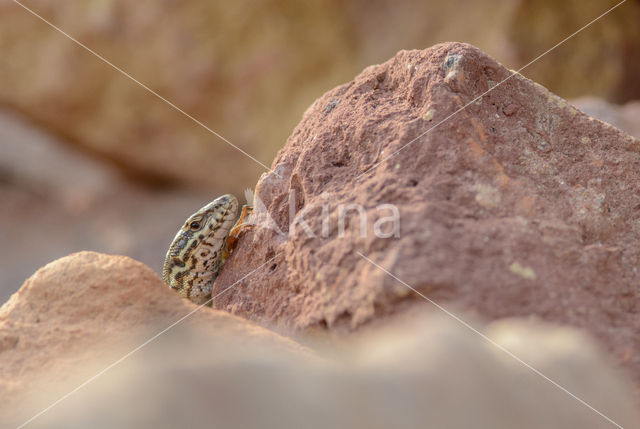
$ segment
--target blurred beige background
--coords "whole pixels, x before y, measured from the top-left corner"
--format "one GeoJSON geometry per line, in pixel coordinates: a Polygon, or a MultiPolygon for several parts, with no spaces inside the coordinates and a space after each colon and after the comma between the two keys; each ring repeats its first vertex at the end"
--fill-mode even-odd
{"type": "MultiPolygon", "coordinates": [[[[0,300],[5,301],[37,267],[71,252],[84,249],[129,255],[146,263],[159,272],[166,247],[185,217],[219,194],[230,192],[240,196],[244,188],[252,188],[264,168],[85,50],[12,1],[0,0],[0,217],[0,300]]],[[[324,92],[349,80],[367,65],[383,62],[401,49],[422,49],[443,41],[462,41],[474,44],[512,69],[520,68],[618,2],[599,0],[553,2],[541,0],[467,1],[282,1],[220,2],[210,1],[26,0],[22,3],[268,166],[307,107],[324,92]]],[[[618,107],[608,104],[640,99],[640,0],[629,1],[521,73],[568,99],[593,95],[583,107],[614,123],[624,115],[627,131],[637,130],[637,102],[618,107]]]]}

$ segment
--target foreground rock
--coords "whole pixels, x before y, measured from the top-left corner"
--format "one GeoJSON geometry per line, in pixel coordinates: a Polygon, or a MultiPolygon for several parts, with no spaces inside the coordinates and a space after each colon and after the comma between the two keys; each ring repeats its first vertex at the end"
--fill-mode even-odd
{"type": "Polygon", "coordinates": [[[454,427],[505,428],[569,427],[592,428],[608,427],[610,420],[627,427],[640,420],[630,387],[591,341],[575,330],[516,320],[505,320],[486,326],[473,322],[487,334],[485,339],[444,316],[408,315],[371,327],[338,348],[324,344],[321,358],[298,344],[228,314],[190,304],[165,287],[148,267],[125,257],[83,252],[55,261],[36,272],[0,310],[0,417],[3,427],[72,428],[152,427],[157,428],[194,427],[266,428],[285,427],[332,427],[381,428],[393,425],[404,427],[454,427]],[[570,392],[571,396],[495,346],[504,347],[570,392]]]}
{"type": "Polygon", "coordinates": [[[375,319],[413,307],[434,308],[421,297],[364,258],[369,258],[432,301],[489,319],[535,315],[547,321],[577,326],[595,335],[640,384],[640,272],[640,230],[637,223],[640,196],[639,141],[606,124],[589,117],[530,80],[517,75],[474,102],[476,98],[509,76],[509,71],[471,45],[449,43],[421,51],[403,51],[386,63],[367,68],[351,82],[334,89],[313,103],[273,163],[273,172],[262,177],[256,189],[255,227],[245,233],[236,252],[215,285],[218,293],[255,268],[253,276],[214,301],[215,306],[257,321],[295,330],[324,327],[330,330],[353,329],[375,319]],[[388,204],[398,209],[399,234],[383,238],[394,231],[388,204]],[[352,208],[342,217],[341,208],[354,204],[366,211],[366,218],[352,208]],[[361,220],[366,220],[364,235],[361,230],[361,220]]]}
{"type": "MultiPolygon", "coordinates": [[[[169,290],[151,269],[140,263],[126,257],[105,255],[91,252],[82,252],[58,260],[40,269],[0,309],[0,395],[3,399],[0,414],[3,419],[26,419],[162,330],[194,311],[197,307],[169,290]]],[[[227,348],[237,343],[304,359],[311,356],[304,348],[275,334],[225,313],[208,310],[195,312],[171,331],[178,330],[182,337],[199,334],[214,344],[221,341],[227,348]]],[[[186,355],[181,358],[188,361],[190,357],[186,355]]]]}
{"type": "Polygon", "coordinates": [[[352,346],[331,362],[292,359],[292,355],[249,344],[210,343],[199,337],[170,336],[153,344],[30,424],[34,428],[194,427],[257,428],[368,428],[413,427],[490,428],[494,429],[555,427],[562,428],[599,428],[616,427],[607,419],[630,429],[640,419],[628,388],[604,362],[603,358],[584,337],[570,330],[515,322],[504,322],[489,329],[488,334],[597,410],[590,409],[476,335],[447,319],[432,317],[391,325],[371,332],[362,339],[351,336],[352,346]]]}

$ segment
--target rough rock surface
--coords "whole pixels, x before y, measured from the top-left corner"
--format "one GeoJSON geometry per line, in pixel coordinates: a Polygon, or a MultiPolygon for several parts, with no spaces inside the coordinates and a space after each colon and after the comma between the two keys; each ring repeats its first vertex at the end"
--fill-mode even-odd
{"type": "Polygon", "coordinates": [[[253,276],[215,300],[214,306],[281,329],[353,329],[373,319],[429,303],[361,257],[358,251],[437,303],[490,319],[535,315],[549,321],[581,327],[603,341],[620,363],[630,368],[640,385],[640,275],[638,271],[640,232],[638,217],[640,202],[640,141],[584,114],[539,85],[517,74],[476,101],[472,101],[510,75],[508,70],[477,49],[467,44],[447,43],[422,51],[402,51],[385,63],[367,68],[351,82],[331,90],[310,107],[273,163],[273,172],[260,178],[256,191],[255,226],[241,238],[238,248],[214,286],[217,293],[255,268],[253,276]],[[382,205],[391,204],[399,209],[400,237],[382,238],[373,227],[392,213],[382,205]],[[343,235],[340,231],[340,205],[359,204],[366,212],[366,232],[363,237],[357,210],[347,212],[343,235]],[[302,219],[315,236],[310,236],[303,227],[302,219]],[[448,118],[468,103],[469,107],[448,118]]]}
{"type": "MultiPolygon", "coordinates": [[[[92,252],[81,252],[55,261],[38,270],[0,309],[0,396],[3,400],[0,415],[4,419],[26,419],[174,322],[196,309],[195,305],[178,297],[145,265],[126,257],[105,255],[92,252]]],[[[227,348],[236,343],[272,350],[299,358],[311,355],[306,349],[271,332],[225,313],[205,309],[194,314],[170,331],[180,331],[184,337],[201,331],[212,344],[224,343],[227,348]]],[[[190,356],[182,356],[187,362],[190,356]]]]}
{"type": "Polygon", "coordinates": [[[490,336],[606,416],[600,415],[497,349],[493,345],[442,315],[389,324],[366,335],[350,337],[350,345],[337,356],[330,352],[327,361],[292,359],[290,354],[274,353],[251,344],[233,345],[208,342],[196,337],[189,338],[169,336],[143,350],[30,424],[33,428],[97,428],[132,427],[157,428],[193,427],[258,428],[365,428],[416,427],[489,428],[493,429],[554,427],[563,428],[599,428],[614,427],[606,418],[630,429],[640,418],[628,386],[609,365],[592,343],[573,330],[516,321],[503,321],[487,329],[490,336]]]}

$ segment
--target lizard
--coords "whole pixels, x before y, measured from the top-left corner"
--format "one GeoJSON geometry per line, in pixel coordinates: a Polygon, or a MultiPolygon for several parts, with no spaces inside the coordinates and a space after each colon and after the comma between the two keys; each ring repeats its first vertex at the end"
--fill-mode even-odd
{"type": "Polygon", "coordinates": [[[162,276],[165,283],[182,297],[187,298],[197,304],[202,304],[210,302],[214,282],[232,251],[237,243],[239,233],[244,224],[246,216],[251,213],[252,207],[248,205],[243,206],[240,217],[236,220],[239,205],[236,197],[230,194],[226,194],[215,199],[197,211],[189,217],[178,231],[170,245],[164,261],[162,276]]]}

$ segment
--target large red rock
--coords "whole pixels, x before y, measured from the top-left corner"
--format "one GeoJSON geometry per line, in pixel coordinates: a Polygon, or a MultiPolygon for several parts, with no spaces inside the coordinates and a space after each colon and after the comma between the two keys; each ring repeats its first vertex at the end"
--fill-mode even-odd
{"type": "Polygon", "coordinates": [[[214,288],[218,293],[257,266],[257,273],[214,301],[214,306],[288,331],[312,328],[353,329],[375,319],[416,306],[430,307],[423,298],[364,259],[360,252],[433,301],[489,319],[534,315],[548,321],[577,326],[596,336],[640,384],[639,227],[640,141],[584,114],[539,85],[519,75],[512,76],[502,65],[470,45],[449,42],[423,51],[402,51],[389,61],[366,69],[352,81],[331,90],[310,107],[272,164],[273,172],[262,176],[256,190],[255,226],[247,231],[214,288]],[[384,238],[375,233],[374,225],[392,213],[384,204],[392,204],[399,213],[399,236],[384,238]],[[340,232],[340,207],[356,204],[366,212],[366,233],[362,236],[358,211],[350,210],[340,232]],[[314,235],[305,232],[301,220],[314,235]]]}
{"type": "Polygon", "coordinates": [[[312,356],[306,349],[271,332],[223,312],[199,309],[190,302],[180,298],[164,284],[152,270],[143,264],[123,256],[111,256],[90,252],[80,252],[55,261],[38,270],[0,309],[0,396],[2,400],[0,415],[2,420],[25,420],[121,358],[139,350],[139,346],[160,332],[166,332],[150,341],[157,342],[170,335],[186,338],[197,334],[224,349],[236,344],[276,351],[284,355],[305,359],[312,356]]]}

